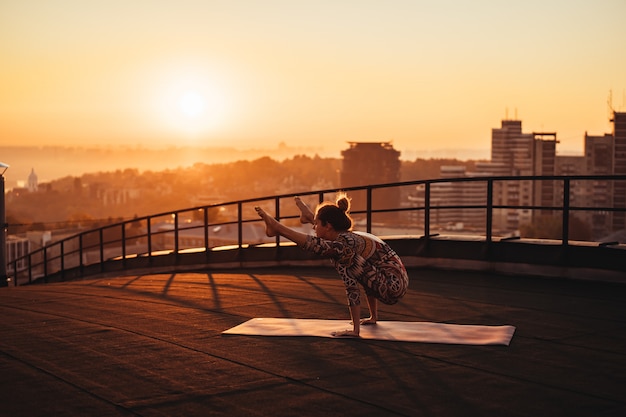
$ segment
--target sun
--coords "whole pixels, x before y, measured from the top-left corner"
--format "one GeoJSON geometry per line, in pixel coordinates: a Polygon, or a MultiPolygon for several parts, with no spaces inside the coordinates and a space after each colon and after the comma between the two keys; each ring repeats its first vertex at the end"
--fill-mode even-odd
{"type": "Polygon", "coordinates": [[[190,119],[194,119],[202,116],[205,112],[207,108],[207,100],[202,94],[197,91],[185,91],[180,97],[177,104],[178,111],[182,114],[181,115],[190,119]]]}
{"type": "Polygon", "coordinates": [[[163,82],[154,90],[158,91],[153,102],[157,110],[159,125],[166,127],[172,137],[195,141],[205,138],[219,130],[225,124],[229,111],[229,102],[226,92],[225,83],[220,81],[217,77],[213,77],[199,75],[181,74],[175,77],[171,77],[168,82],[163,82]]]}

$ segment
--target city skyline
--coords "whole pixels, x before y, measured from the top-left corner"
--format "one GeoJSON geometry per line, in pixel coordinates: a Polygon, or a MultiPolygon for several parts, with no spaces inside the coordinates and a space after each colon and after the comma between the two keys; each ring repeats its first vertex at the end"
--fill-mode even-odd
{"type": "Polygon", "coordinates": [[[0,51],[4,57],[0,72],[0,146],[167,147],[173,146],[272,149],[281,145],[320,149],[319,153],[337,157],[349,141],[391,141],[407,158],[448,154],[459,159],[471,159],[459,153],[488,156],[491,129],[504,119],[523,119],[525,130],[557,132],[561,153],[582,154],[584,135],[610,133],[609,105],[620,112],[626,105],[626,54],[620,53],[626,30],[619,20],[626,14],[626,2],[615,0],[573,2],[559,1],[495,2],[444,1],[438,2],[394,0],[390,2],[192,1],[85,2],[74,0],[5,0],[0,5],[0,51]]]}
{"type": "MultiPolygon", "coordinates": [[[[197,163],[217,164],[268,157],[278,160],[283,160],[299,155],[318,156],[324,158],[341,158],[345,150],[352,147],[354,143],[387,143],[394,148],[393,141],[350,141],[335,154],[324,152],[323,148],[289,147],[283,141],[274,149],[253,148],[241,149],[225,147],[172,147],[165,149],[150,149],[142,146],[98,147],[71,146],[65,147],[55,145],[4,147],[0,144],[0,153],[15,163],[10,172],[5,174],[9,187],[24,187],[30,174],[44,173],[43,183],[67,176],[78,176],[89,173],[134,169],[141,171],[157,171],[191,166],[197,163]]],[[[414,161],[418,159],[456,159],[462,161],[492,161],[494,131],[498,131],[506,124],[519,124],[523,136],[534,136],[525,127],[522,120],[506,118],[500,121],[501,125],[490,127],[489,148],[469,150],[431,150],[423,152],[397,149],[400,159],[406,161],[414,161]]],[[[555,146],[556,156],[583,157],[585,149],[575,152],[563,152],[557,139],[555,146]]],[[[557,132],[545,133],[542,134],[557,137],[557,132]]]]}

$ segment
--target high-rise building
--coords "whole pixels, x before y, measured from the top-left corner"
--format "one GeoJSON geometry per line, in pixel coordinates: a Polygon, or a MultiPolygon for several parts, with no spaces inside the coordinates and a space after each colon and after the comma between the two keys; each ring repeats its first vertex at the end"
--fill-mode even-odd
{"type": "MultiPolygon", "coordinates": [[[[613,133],[602,136],[592,136],[585,134],[585,148],[583,156],[556,156],[556,133],[523,133],[521,120],[502,120],[501,127],[492,129],[491,162],[476,164],[477,172],[471,175],[512,176],[591,175],[626,175],[626,113],[613,112],[613,133]]],[[[533,216],[554,215],[553,211],[524,209],[525,206],[559,207],[563,205],[564,190],[562,181],[545,180],[531,181],[495,181],[494,186],[494,205],[521,206],[517,209],[498,209],[493,212],[493,229],[505,232],[514,232],[524,224],[533,222],[533,216]]],[[[572,180],[570,184],[569,205],[575,207],[626,207],[626,181],[580,181],[572,180]]],[[[595,239],[599,239],[617,231],[626,229],[626,213],[614,213],[604,210],[580,210],[570,214],[589,227],[591,236],[595,239]]]]}
{"type": "MultiPolygon", "coordinates": [[[[626,113],[622,112],[613,112],[613,117],[611,121],[613,122],[613,138],[614,142],[613,163],[613,173],[616,175],[626,175],[626,113]]],[[[615,181],[613,189],[613,207],[626,207],[626,181],[615,181]]],[[[613,213],[612,226],[613,231],[623,230],[626,229],[626,213],[620,212],[613,213]]]]}
{"type": "MultiPolygon", "coordinates": [[[[613,133],[600,136],[585,135],[585,147],[583,156],[556,156],[556,133],[533,133],[531,141],[530,135],[522,132],[521,121],[511,120],[503,120],[501,128],[492,129],[492,163],[497,163],[507,167],[506,175],[626,175],[626,112],[612,112],[613,133]]],[[[570,206],[585,207],[626,207],[626,181],[591,181],[570,183],[570,206]]],[[[563,202],[563,194],[562,183],[547,180],[527,184],[523,181],[505,184],[502,188],[502,204],[517,205],[561,206],[563,202]],[[528,189],[532,189],[532,198],[528,196],[528,189]]],[[[593,238],[599,239],[613,232],[626,229],[626,214],[599,211],[579,211],[575,215],[590,227],[593,238]]],[[[532,212],[527,210],[510,210],[506,215],[507,223],[505,228],[510,230],[525,222],[532,220],[532,212]]]]}
{"type": "MultiPolygon", "coordinates": [[[[535,135],[522,132],[522,122],[518,120],[502,120],[500,128],[492,128],[492,162],[506,169],[500,174],[505,175],[522,176],[535,175],[534,157],[537,152],[535,148],[535,135]]],[[[504,205],[519,206],[532,206],[534,194],[532,181],[506,181],[501,188],[501,199],[504,205]]],[[[505,223],[493,225],[497,228],[510,231],[518,230],[520,225],[532,222],[532,211],[525,209],[509,209],[504,213],[500,213],[496,218],[505,223]]]]}
{"type": "MultiPolygon", "coordinates": [[[[584,175],[586,170],[586,156],[576,156],[568,155],[566,156],[556,156],[556,169],[555,174],[563,176],[584,175]]],[[[589,182],[580,180],[570,180],[569,201],[569,205],[579,207],[589,206],[591,189],[589,182]]],[[[553,204],[558,207],[562,207],[564,203],[564,196],[563,181],[558,181],[553,194],[553,204]]],[[[582,219],[586,219],[587,223],[591,220],[587,217],[588,212],[577,211],[574,215],[582,219]]]]}
{"type": "MultiPolygon", "coordinates": [[[[600,136],[592,136],[585,133],[585,172],[576,172],[576,174],[601,175],[626,175],[626,113],[614,111],[611,121],[613,125],[613,133],[600,136]]],[[[594,207],[626,207],[626,181],[595,181],[589,186],[587,205],[594,207]]],[[[599,239],[612,233],[626,229],[626,213],[610,212],[600,210],[591,212],[590,222],[594,238],[599,239]]]]}
{"type": "Polygon", "coordinates": [[[522,133],[522,122],[519,120],[502,120],[500,128],[492,128],[491,159],[492,163],[501,164],[507,169],[501,174],[508,175],[532,175],[533,171],[532,163],[534,134],[522,133]]]}
{"type": "MultiPolygon", "coordinates": [[[[349,142],[350,147],[342,152],[342,167],[340,177],[340,187],[345,188],[357,186],[400,182],[400,152],[394,149],[391,142],[349,142]]],[[[398,187],[377,189],[372,194],[372,208],[377,211],[400,206],[400,197],[398,187]]],[[[360,211],[366,209],[367,196],[363,193],[351,193],[353,211],[360,211]]],[[[383,220],[394,216],[378,215],[375,220],[383,220]]]]}
{"type": "MultiPolygon", "coordinates": [[[[533,171],[532,175],[538,176],[542,175],[547,176],[556,174],[556,145],[558,142],[556,138],[556,133],[533,133],[534,141],[532,160],[533,167],[533,171]]],[[[533,181],[533,205],[549,206],[553,204],[556,184],[554,180],[533,181]]]]}
{"type": "MultiPolygon", "coordinates": [[[[477,229],[484,228],[486,221],[485,209],[468,208],[468,206],[477,206],[486,205],[487,187],[484,182],[443,182],[441,183],[433,183],[431,187],[431,220],[434,225],[452,230],[467,229],[477,229]],[[457,208],[440,209],[439,206],[452,206],[457,208]]],[[[467,173],[465,166],[440,166],[440,178],[460,178],[470,176],[481,176],[477,173],[467,173]]]]}
{"type": "MultiPolygon", "coordinates": [[[[584,152],[586,165],[584,172],[589,175],[611,175],[613,172],[613,155],[614,151],[612,134],[606,134],[602,136],[592,136],[585,133],[584,146],[584,152]]],[[[590,199],[589,204],[594,207],[610,207],[613,203],[613,183],[610,181],[592,181],[592,183],[586,182],[590,199]]],[[[590,224],[592,236],[596,239],[601,238],[610,234],[612,230],[612,219],[613,213],[606,211],[593,211],[588,213],[588,223],[590,224]]]]}

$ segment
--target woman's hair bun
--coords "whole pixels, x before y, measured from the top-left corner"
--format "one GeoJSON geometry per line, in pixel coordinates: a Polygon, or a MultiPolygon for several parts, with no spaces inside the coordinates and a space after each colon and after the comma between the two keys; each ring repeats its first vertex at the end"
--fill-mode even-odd
{"type": "Polygon", "coordinates": [[[350,198],[343,192],[337,194],[335,201],[335,203],[328,201],[320,203],[316,209],[315,218],[321,221],[323,225],[330,224],[337,231],[348,231],[352,229],[353,223],[349,213],[351,202],[350,198]]]}
{"type": "Polygon", "coordinates": [[[342,193],[337,196],[337,198],[336,203],[338,208],[344,212],[348,212],[350,208],[350,200],[347,196],[347,195],[342,193]]]}

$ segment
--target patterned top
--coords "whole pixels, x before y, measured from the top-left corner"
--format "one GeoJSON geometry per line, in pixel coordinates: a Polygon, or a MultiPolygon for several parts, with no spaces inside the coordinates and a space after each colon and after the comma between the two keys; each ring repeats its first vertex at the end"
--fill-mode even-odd
{"type": "Polygon", "coordinates": [[[360,283],[367,295],[373,296],[386,304],[395,304],[406,292],[409,281],[406,270],[400,258],[388,244],[372,234],[360,232],[341,232],[335,240],[328,240],[309,235],[304,245],[303,249],[331,259],[337,271],[344,282],[349,306],[360,305],[360,283]]]}

